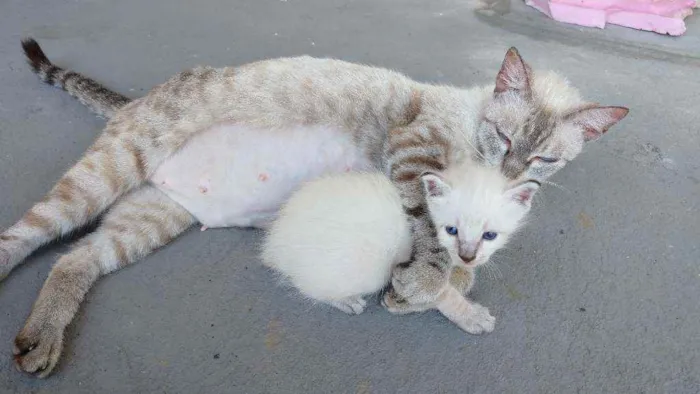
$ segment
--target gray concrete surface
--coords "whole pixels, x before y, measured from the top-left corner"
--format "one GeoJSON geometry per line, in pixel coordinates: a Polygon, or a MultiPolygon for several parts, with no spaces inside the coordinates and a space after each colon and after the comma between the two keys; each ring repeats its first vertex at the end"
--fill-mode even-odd
{"type": "Polygon", "coordinates": [[[499,318],[495,333],[480,337],[465,335],[435,313],[396,317],[375,306],[357,318],[307,304],[276,285],[271,275],[259,266],[256,249],[261,233],[243,230],[192,231],[143,262],[104,279],[94,288],[67,334],[65,355],[54,376],[41,382],[17,372],[11,365],[11,346],[56,255],[67,248],[63,242],[38,252],[0,285],[0,393],[577,393],[700,393],[700,272],[698,242],[700,224],[699,93],[700,23],[691,18],[688,37],[674,38],[616,28],[601,31],[560,25],[515,2],[506,16],[474,15],[466,1],[316,0],[197,1],[171,0],[55,0],[51,2],[7,0],[0,3],[0,227],[11,225],[80,155],[105,124],[64,93],[40,84],[23,62],[18,41],[24,33],[36,37],[57,64],[73,67],[134,98],[177,71],[199,63],[218,65],[239,64],[262,58],[308,53],[397,68],[420,80],[468,85],[492,80],[507,48],[514,44],[534,67],[559,69],[593,101],[630,106],[630,116],[553,179],[563,187],[547,187],[538,202],[537,217],[497,260],[498,271],[483,272],[474,296],[499,318]]]}

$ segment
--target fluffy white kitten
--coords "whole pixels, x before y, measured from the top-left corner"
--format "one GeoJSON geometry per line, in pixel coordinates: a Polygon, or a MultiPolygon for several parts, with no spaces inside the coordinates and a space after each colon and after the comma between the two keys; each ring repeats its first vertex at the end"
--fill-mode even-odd
{"type": "MultiPolygon", "coordinates": [[[[408,218],[403,212],[399,193],[384,174],[377,173],[350,173],[321,178],[304,184],[286,203],[269,229],[264,243],[262,256],[264,264],[281,273],[306,297],[328,304],[351,314],[360,314],[366,305],[363,296],[380,291],[389,283],[393,266],[410,259],[412,248],[408,218]]],[[[532,197],[539,187],[538,182],[528,182],[510,188],[498,169],[472,165],[458,166],[442,174],[427,173],[421,177],[431,217],[437,229],[440,242],[449,250],[454,265],[470,270],[488,261],[489,257],[504,245],[530,209],[532,197]]],[[[406,309],[387,307],[391,312],[404,313],[437,307],[444,315],[468,332],[492,331],[495,320],[483,306],[468,302],[457,289],[447,285],[436,305],[410,306],[406,309]]]]}

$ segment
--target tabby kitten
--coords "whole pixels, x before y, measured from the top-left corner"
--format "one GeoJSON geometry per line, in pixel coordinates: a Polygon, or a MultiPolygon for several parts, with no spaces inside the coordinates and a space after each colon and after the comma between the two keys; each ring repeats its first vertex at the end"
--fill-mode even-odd
{"type": "MultiPolygon", "coordinates": [[[[350,314],[360,314],[367,304],[363,296],[378,292],[389,283],[393,266],[409,260],[411,253],[411,236],[408,219],[402,209],[400,196],[387,177],[379,173],[354,173],[326,177],[306,183],[285,203],[267,235],[263,247],[263,262],[286,278],[307,298],[328,304],[350,314]]],[[[455,166],[441,174],[427,173],[421,176],[430,218],[438,229],[438,240],[450,255],[453,269],[466,270],[473,279],[474,268],[487,262],[492,254],[505,245],[510,235],[515,232],[530,209],[532,199],[540,184],[533,181],[511,187],[497,168],[487,168],[469,163],[455,166]]],[[[474,334],[493,331],[495,321],[486,307],[468,301],[463,295],[474,281],[470,280],[460,285],[445,285],[438,303],[426,305],[405,304],[387,305],[390,311],[400,313],[438,307],[443,314],[465,331],[474,334]]]]}
{"type": "Polygon", "coordinates": [[[334,60],[303,57],[268,60],[237,67],[220,68],[198,67],[181,73],[117,110],[109,91],[88,86],[93,82],[76,73],[52,66],[32,39],[23,43],[32,67],[46,81],[65,88],[100,112],[115,111],[104,131],[81,159],[62,177],[44,199],[37,203],[15,224],[0,235],[0,279],[5,276],[37,248],[82,226],[107,211],[100,226],[53,267],[25,325],[15,340],[15,361],[20,369],[44,377],[53,369],[61,353],[63,333],[90,287],[99,277],[135,262],[177,236],[197,221],[218,226],[265,226],[299,183],[329,173],[376,168],[387,174],[399,191],[404,211],[410,216],[414,247],[413,263],[399,266],[393,272],[391,296],[417,304],[435,301],[448,278],[449,254],[439,243],[436,230],[427,213],[418,177],[427,171],[440,172],[470,158],[482,158],[488,163],[502,163],[502,171],[511,181],[545,180],[580,152],[584,142],[598,137],[627,114],[626,108],[597,106],[584,102],[575,90],[554,73],[535,73],[523,62],[515,48],[509,49],[493,86],[466,90],[418,83],[397,72],[334,60]],[[184,178],[178,170],[202,166],[213,172],[197,171],[184,178]],[[265,148],[268,141],[277,141],[277,152],[265,148]],[[197,217],[203,206],[213,215],[197,217]],[[309,142],[309,146],[292,143],[299,138],[309,142]],[[214,144],[223,135],[235,136],[214,144]],[[95,92],[94,98],[81,94],[95,92]]]}

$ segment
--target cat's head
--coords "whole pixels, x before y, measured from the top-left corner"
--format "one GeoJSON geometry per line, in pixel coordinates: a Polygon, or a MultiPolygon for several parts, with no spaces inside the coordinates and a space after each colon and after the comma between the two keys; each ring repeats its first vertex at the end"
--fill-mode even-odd
{"type": "Polygon", "coordinates": [[[480,116],[479,130],[476,135],[477,148],[487,162],[492,165],[500,164],[503,174],[511,180],[524,181],[534,179],[542,182],[563,167],[580,153],[585,142],[597,139],[611,127],[627,115],[628,109],[623,107],[601,106],[583,101],[575,88],[571,87],[565,79],[553,72],[538,73],[534,71],[524,62],[515,48],[511,48],[507,53],[497,76],[493,96],[485,105],[480,116]]]}
{"type": "Polygon", "coordinates": [[[519,227],[530,210],[533,197],[541,185],[534,180],[508,187],[508,182],[497,168],[485,168],[472,165],[453,172],[454,176],[447,174],[425,173],[421,178],[431,219],[437,230],[440,243],[449,251],[453,262],[472,267],[486,263],[492,254],[505,245],[510,237],[519,227]]]}

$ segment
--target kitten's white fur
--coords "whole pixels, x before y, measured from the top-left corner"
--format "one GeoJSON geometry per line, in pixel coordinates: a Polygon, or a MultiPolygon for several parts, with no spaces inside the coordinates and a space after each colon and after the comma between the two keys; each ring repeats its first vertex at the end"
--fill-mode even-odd
{"type": "MultiPolygon", "coordinates": [[[[264,242],[262,257],[264,264],[281,273],[306,297],[334,306],[348,313],[361,313],[366,305],[363,296],[378,292],[389,283],[392,269],[396,264],[409,260],[412,246],[408,220],[403,211],[398,192],[385,175],[377,173],[351,173],[320,178],[304,184],[281,209],[278,219],[271,226],[264,242]]],[[[487,262],[490,256],[507,242],[509,235],[516,231],[529,210],[531,198],[539,185],[531,182],[510,188],[498,169],[471,165],[457,167],[443,174],[426,174],[422,177],[431,216],[438,229],[440,242],[448,249],[455,265],[465,265],[459,256],[466,245],[476,248],[476,258],[466,265],[471,268],[487,262]],[[489,241],[483,239],[483,234],[488,231],[499,233],[495,240],[489,241]],[[458,227],[457,236],[448,234],[446,226],[458,227]]],[[[463,298],[462,312],[479,312],[492,319],[485,308],[467,302],[463,298]]],[[[450,306],[438,308],[453,321],[458,312],[450,313],[450,306]]],[[[453,288],[441,300],[455,299],[453,288]]]]}

